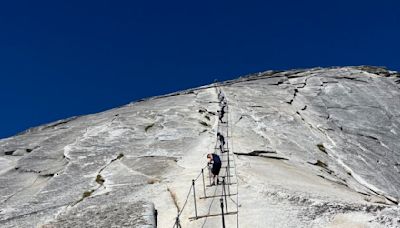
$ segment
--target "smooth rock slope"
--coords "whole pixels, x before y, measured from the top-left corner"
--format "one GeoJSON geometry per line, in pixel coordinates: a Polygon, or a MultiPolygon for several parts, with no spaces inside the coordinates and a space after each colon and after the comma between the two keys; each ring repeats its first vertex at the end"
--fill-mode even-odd
{"type": "MultiPolygon", "coordinates": [[[[182,209],[192,180],[206,164],[206,153],[213,152],[216,144],[220,109],[218,90],[224,94],[229,110],[226,117],[229,122],[226,138],[235,163],[234,173],[237,183],[232,189],[239,199],[238,205],[228,209],[238,208],[238,215],[225,216],[229,227],[273,227],[400,227],[400,136],[400,74],[382,68],[362,66],[355,67],[318,68],[277,72],[269,71],[250,75],[233,80],[136,102],[101,113],[67,119],[30,129],[16,136],[0,140],[0,227],[156,227],[173,227],[178,209],[182,209]]],[[[191,221],[194,211],[193,198],[189,199],[182,212],[180,224],[184,227],[221,227],[221,216],[191,221]]],[[[219,200],[201,200],[202,185],[197,185],[199,214],[217,213],[219,200]]],[[[220,187],[208,187],[205,192],[210,195],[220,187]]]]}

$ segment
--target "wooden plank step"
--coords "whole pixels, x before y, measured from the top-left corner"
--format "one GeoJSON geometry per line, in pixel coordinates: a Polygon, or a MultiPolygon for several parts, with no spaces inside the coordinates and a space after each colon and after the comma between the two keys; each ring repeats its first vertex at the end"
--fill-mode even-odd
{"type": "MultiPolygon", "coordinates": [[[[225,185],[234,185],[237,183],[225,183],[225,185]]],[[[206,187],[212,187],[217,185],[206,185],[206,187]]],[[[222,186],[222,184],[219,184],[218,186],[222,186]]]]}
{"type": "MultiPolygon", "coordinates": [[[[203,197],[205,196],[201,197],[200,198],[200,199],[204,199],[213,198],[221,197],[224,195],[215,195],[213,196],[207,196],[203,197]]],[[[235,193],[231,193],[233,194],[228,194],[225,196],[233,196],[238,194],[235,193]]]]}
{"type": "MultiPolygon", "coordinates": [[[[195,220],[204,218],[209,217],[221,216],[222,214],[220,213],[218,214],[214,214],[202,215],[195,217],[190,217],[189,220],[195,220]]],[[[237,211],[233,211],[235,212],[229,212],[223,214],[225,215],[233,215],[237,214],[237,211]]]]}

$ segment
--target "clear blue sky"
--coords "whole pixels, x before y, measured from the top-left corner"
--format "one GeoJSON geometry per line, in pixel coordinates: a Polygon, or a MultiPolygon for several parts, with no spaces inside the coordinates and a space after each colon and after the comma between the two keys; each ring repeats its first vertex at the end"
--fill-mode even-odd
{"type": "Polygon", "coordinates": [[[283,1],[187,1],[83,1],[22,1],[17,0],[0,2],[0,95],[1,101],[0,124],[0,138],[12,135],[29,127],[72,116],[97,112],[125,104],[138,99],[211,83],[216,78],[223,80],[249,73],[272,69],[278,70],[319,66],[358,65],[382,65],[394,70],[400,70],[400,1],[353,1],[349,0],[321,1],[283,1]]]}

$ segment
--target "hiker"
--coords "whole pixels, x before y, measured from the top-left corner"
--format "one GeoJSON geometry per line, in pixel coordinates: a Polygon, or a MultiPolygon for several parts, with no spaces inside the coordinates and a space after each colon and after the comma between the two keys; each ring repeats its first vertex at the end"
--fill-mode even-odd
{"type": "Polygon", "coordinates": [[[225,153],[224,149],[225,141],[224,136],[218,132],[217,135],[217,139],[219,140],[220,144],[219,143],[219,148],[221,152],[221,153],[225,153]]]}
{"type": "Polygon", "coordinates": [[[218,176],[222,165],[221,160],[219,156],[213,153],[211,154],[207,154],[208,164],[212,164],[211,172],[213,175],[213,180],[211,185],[215,185],[215,180],[217,180],[217,186],[219,183],[218,176]]]}
{"type": "Polygon", "coordinates": [[[219,111],[218,110],[219,114],[219,119],[221,123],[224,123],[223,119],[224,117],[225,112],[224,107],[219,111]]]}
{"type": "Polygon", "coordinates": [[[217,133],[217,139],[222,143],[220,144],[225,145],[225,140],[223,135],[218,132],[217,133]]]}

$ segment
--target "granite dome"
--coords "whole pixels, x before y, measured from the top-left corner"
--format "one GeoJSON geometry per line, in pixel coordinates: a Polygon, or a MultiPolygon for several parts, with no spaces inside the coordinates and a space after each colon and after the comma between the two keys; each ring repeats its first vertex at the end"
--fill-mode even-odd
{"type": "MultiPolygon", "coordinates": [[[[0,227],[154,227],[157,220],[158,227],[173,227],[178,207],[183,205],[191,181],[205,164],[205,155],[214,150],[218,128],[219,90],[223,93],[229,108],[229,142],[234,155],[239,203],[239,226],[247,227],[400,227],[400,177],[400,74],[378,67],[347,67],[319,68],[284,71],[267,71],[184,91],[134,102],[122,107],[95,114],[70,118],[30,129],[18,135],[0,140],[0,227]],[[154,214],[155,208],[158,212],[157,219],[154,214]]],[[[181,218],[182,227],[221,227],[220,217],[189,221],[194,205],[189,202],[181,218]]],[[[200,213],[208,207],[209,202],[199,200],[200,213]]],[[[235,227],[237,220],[227,216],[228,227],[235,227]]]]}

